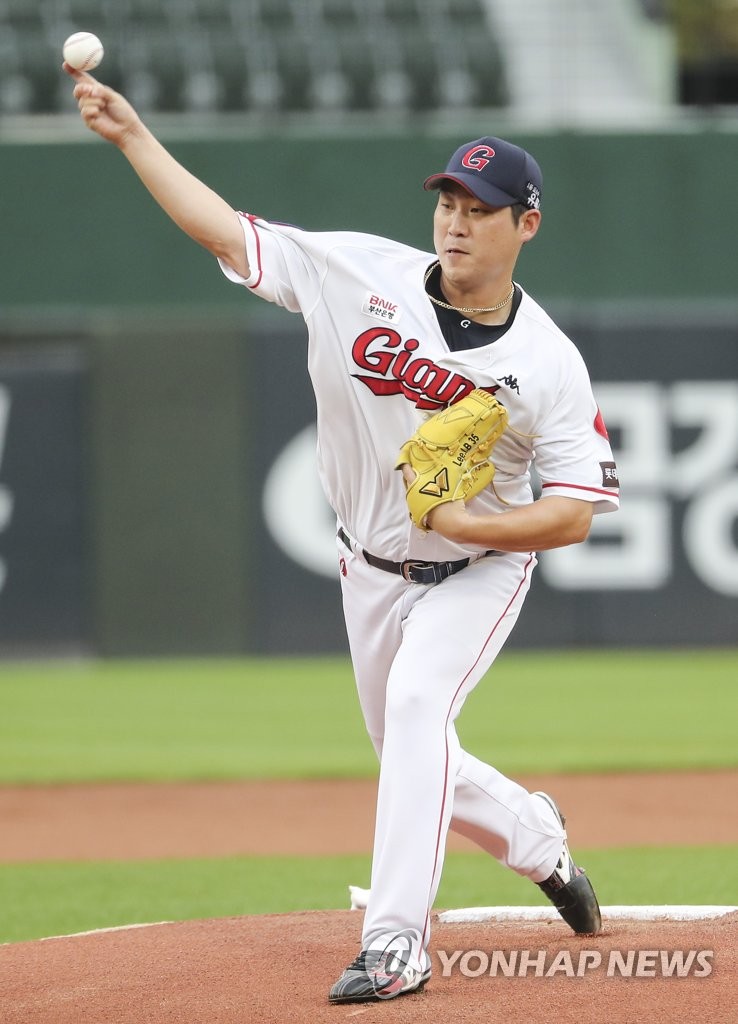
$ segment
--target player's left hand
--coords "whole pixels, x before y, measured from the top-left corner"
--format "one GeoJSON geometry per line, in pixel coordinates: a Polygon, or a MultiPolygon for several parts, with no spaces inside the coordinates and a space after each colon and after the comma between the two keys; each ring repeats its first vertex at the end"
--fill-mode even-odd
{"type": "Polygon", "coordinates": [[[496,468],[489,458],[493,447],[506,429],[508,421],[507,410],[487,390],[475,389],[455,404],[428,419],[401,448],[396,465],[402,471],[406,486],[406,498],[411,519],[422,530],[432,529],[429,518],[431,511],[440,505],[460,501],[462,508],[465,501],[478,494],[492,482],[496,468]]]}

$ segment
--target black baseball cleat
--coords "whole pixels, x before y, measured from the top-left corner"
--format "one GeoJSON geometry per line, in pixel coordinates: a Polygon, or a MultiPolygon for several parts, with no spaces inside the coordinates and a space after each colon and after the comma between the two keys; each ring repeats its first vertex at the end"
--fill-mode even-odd
{"type": "MultiPolygon", "coordinates": [[[[537,884],[558,911],[565,922],[578,934],[598,934],[602,928],[600,908],[592,885],[583,868],[577,866],[572,858],[565,839],[562,853],[555,869],[548,879],[537,884]]],[[[537,792],[533,795],[545,800],[551,808],[564,828],[565,820],[553,799],[543,792],[537,792]]]]}
{"type": "Polygon", "coordinates": [[[408,965],[393,952],[387,951],[381,953],[363,950],[344,971],[329,992],[329,1003],[350,1003],[375,1001],[394,998],[407,993],[422,991],[431,974],[430,960],[426,957],[428,965],[423,972],[408,965]]]}

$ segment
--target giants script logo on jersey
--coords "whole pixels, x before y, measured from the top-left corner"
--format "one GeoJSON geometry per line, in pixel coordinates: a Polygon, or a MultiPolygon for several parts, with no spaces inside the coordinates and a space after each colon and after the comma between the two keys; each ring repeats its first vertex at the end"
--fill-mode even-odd
{"type": "MultiPolygon", "coordinates": [[[[353,344],[352,353],[355,364],[370,374],[352,374],[354,378],[361,381],[377,396],[403,395],[420,409],[437,410],[458,401],[475,388],[475,384],[471,380],[438,365],[428,358],[413,356],[421,344],[417,339],[411,338],[404,341],[397,331],[384,327],[378,327],[362,332],[353,344]]],[[[487,388],[491,394],[498,389],[487,388]]]]}
{"type": "Polygon", "coordinates": [[[495,150],[488,146],[484,145],[480,145],[472,148],[465,153],[462,159],[462,165],[469,169],[480,171],[484,169],[495,155],[495,150]]]}

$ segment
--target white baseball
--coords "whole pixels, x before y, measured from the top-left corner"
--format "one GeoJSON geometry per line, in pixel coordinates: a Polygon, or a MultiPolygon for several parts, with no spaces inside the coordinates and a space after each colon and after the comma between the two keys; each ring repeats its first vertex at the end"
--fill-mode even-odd
{"type": "Polygon", "coordinates": [[[104,54],[103,44],[97,36],[90,32],[78,32],[71,35],[65,42],[63,46],[63,58],[73,68],[80,71],[89,71],[97,67],[100,63],[104,54]]]}

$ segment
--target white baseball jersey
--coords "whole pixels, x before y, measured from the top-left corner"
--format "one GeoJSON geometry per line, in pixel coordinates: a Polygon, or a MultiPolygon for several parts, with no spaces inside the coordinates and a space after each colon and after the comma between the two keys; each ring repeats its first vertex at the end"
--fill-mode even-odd
{"type": "Polygon", "coordinates": [[[510,427],[494,448],[495,483],[469,505],[472,511],[499,511],[533,501],[529,468],[534,458],[544,495],[561,495],[591,501],[597,514],[618,507],[618,480],[606,431],[592,395],[588,374],[579,352],[534,300],[525,293],[511,329],[493,345],[457,352],[449,351],[422,280],[435,255],[380,237],[351,232],[315,233],[245,215],[242,220],[251,275],[246,281],[223,263],[224,274],[262,297],[303,315],[309,331],[308,365],[317,400],[318,466],[325,493],[340,522],[365,548],[387,559],[453,560],[474,551],[413,527],[408,517],[401,474],[394,469],[396,454],[424,417],[478,387],[493,389],[508,410],[510,427]]]}
{"type": "Polygon", "coordinates": [[[466,698],[493,663],[515,624],[529,587],[536,554],[515,552],[475,558],[465,568],[436,585],[416,584],[371,564],[362,548],[383,559],[447,561],[479,553],[417,529],[409,522],[402,476],[394,467],[400,447],[425,417],[477,387],[493,388],[508,410],[510,427],[494,448],[495,484],[473,500],[472,509],[498,511],[532,502],[530,466],[534,458],[544,493],[584,499],[602,513],[618,506],[618,484],[612,454],[581,356],[532,298],[524,294],[511,327],[490,345],[451,352],[423,283],[435,256],[382,238],[350,232],[312,233],[246,216],[242,219],[251,274],[247,281],[223,264],[225,275],[262,296],[304,316],[309,331],[309,368],[317,399],[319,469],[325,492],[343,527],[359,543],[339,546],[343,607],[357,688],[367,730],[381,760],[370,898],[363,922],[362,947],[383,949],[394,936],[410,937],[412,959],[418,971],[427,969],[431,910],[440,879],[448,827],[463,833],[507,866],[538,883],[549,877],[561,854],[564,831],[548,804],[461,748],[454,723],[466,698]]]}

